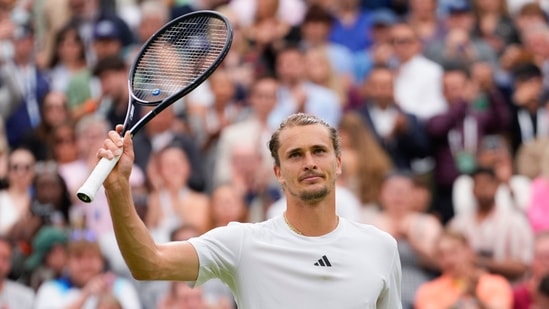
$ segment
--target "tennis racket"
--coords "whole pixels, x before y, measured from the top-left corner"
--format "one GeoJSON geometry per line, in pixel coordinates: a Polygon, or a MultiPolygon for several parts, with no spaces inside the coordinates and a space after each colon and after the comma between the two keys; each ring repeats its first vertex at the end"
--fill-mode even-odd
{"type": "MultiPolygon", "coordinates": [[[[147,40],[141,48],[129,72],[128,86],[130,95],[122,136],[128,129],[132,137],[146,124],[159,113],[194,89],[213,73],[226,56],[232,42],[232,28],[226,17],[214,11],[198,11],[178,17],[166,24],[147,40]],[[136,104],[147,106],[155,107],[140,119],[130,129],[136,104]]],[[[77,197],[82,201],[88,203],[94,200],[95,195],[106,178],[119,160],[119,156],[112,159],[102,158],[77,192],[77,197]]]]}

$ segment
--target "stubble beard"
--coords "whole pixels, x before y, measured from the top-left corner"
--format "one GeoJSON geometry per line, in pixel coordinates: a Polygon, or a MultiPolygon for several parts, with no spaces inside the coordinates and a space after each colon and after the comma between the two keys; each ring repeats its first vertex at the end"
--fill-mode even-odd
{"type": "Polygon", "coordinates": [[[300,199],[301,200],[305,202],[312,202],[319,201],[323,199],[329,194],[329,189],[328,191],[327,187],[324,186],[321,188],[310,190],[305,190],[301,191],[298,195],[300,199]]]}

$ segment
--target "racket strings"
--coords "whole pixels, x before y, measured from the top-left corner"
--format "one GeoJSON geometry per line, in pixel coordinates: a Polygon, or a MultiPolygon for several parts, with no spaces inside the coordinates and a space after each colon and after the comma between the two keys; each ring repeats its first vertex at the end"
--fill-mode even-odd
{"type": "Polygon", "coordinates": [[[158,102],[182,90],[192,83],[206,71],[211,68],[218,58],[224,51],[229,33],[227,26],[223,20],[204,16],[200,16],[185,20],[175,24],[153,39],[143,51],[141,56],[136,65],[132,82],[132,92],[140,100],[147,102],[158,102]]]}

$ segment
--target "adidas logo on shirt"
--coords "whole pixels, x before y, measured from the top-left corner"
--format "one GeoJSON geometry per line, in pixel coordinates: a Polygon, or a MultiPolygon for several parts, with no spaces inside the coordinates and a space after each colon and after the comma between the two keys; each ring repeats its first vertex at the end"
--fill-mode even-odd
{"type": "Polygon", "coordinates": [[[332,267],[332,266],[326,255],[323,255],[321,259],[314,263],[315,266],[326,267],[332,267]]]}

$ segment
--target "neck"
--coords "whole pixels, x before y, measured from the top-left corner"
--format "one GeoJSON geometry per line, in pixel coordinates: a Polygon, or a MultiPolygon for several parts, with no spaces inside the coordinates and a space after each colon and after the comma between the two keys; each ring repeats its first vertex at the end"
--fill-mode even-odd
{"type": "Polygon", "coordinates": [[[305,204],[303,205],[291,205],[288,203],[286,212],[284,213],[284,217],[289,228],[298,234],[311,237],[320,236],[330,233],[338,226],[339,218],[335,212],[335,203],[329,203],[324,201],[314,205],[305,204]]]}

